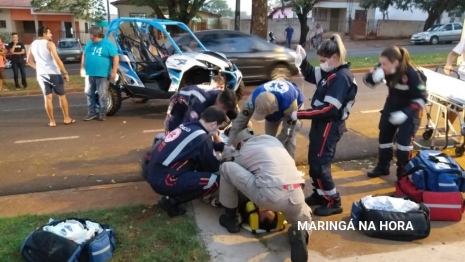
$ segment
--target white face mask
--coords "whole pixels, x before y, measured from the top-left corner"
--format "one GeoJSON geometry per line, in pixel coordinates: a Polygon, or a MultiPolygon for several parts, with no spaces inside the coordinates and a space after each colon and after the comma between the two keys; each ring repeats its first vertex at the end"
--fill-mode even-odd
{"type": "Polygon", "coordinates": [[[395,74],[396,72],[396,68],[395,67],[391,69],[391,74],[395,74]]]}
{"type": "Polygon", "coordinates": [[[321,63],[320,66],[321,70],[326,71],[324,72],[328,72],[334,69],[334,66],[330,66],[328,63],[328,61],[324,62],[326,63],[321,63]]]}

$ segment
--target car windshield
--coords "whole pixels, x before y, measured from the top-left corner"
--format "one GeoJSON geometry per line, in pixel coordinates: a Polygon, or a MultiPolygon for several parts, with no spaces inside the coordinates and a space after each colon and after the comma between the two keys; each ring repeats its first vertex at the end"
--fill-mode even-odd
{"type": "Polygon", "coordinates": [[[440,27],[441,29],[443,25],[441,24],[433,26],[427,30],[427,32],[432,31],[437,31],[440,27]]]}
{"type": "Polygon", "coordinates": [[[58,48],[65,49],[79,49],[78,42],[76,41],[60,41],[58,44],[58,48]]]}

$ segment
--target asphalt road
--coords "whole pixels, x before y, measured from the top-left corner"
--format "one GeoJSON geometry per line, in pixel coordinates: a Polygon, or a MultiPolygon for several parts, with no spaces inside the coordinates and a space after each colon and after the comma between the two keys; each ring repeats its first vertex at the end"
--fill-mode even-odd
{"type": "MultiPolygon", "coordinates": [[[[145,104],[135,104],[129,100],[124,101],[123,106],[116,116],[110,117],[104,122],[95,121],[85,122],[81,120],[86,114],[86,99],[82,93],[68,94],[71,116],[78,121],[68,126],[62,124],[62,113],[55,98],[55,114],[58,126],[52,128],[47,126],[48,120],[43,107],[43,98],[39,96],[0,98],[0,141],[3,150],[0,150],[0,195],[42,191],[110,183],[115,183],[140,180],[139,170],[140,158],[149,148],[154,136],[162,131],[163,119],[167,104],[166,100],[152,100],[145,104]]],[[[336,160],[348,160],[376,156],[379,113],[387,93],[387,89],[382,87],[373,90],[363,85],[360,73],[356,77],[359,88],[357,99],[347,123],[348,130],[338,144],[336,160]]],[[[297,163],[306,163],[308,144],[307,135],[309,131],[310,121],[306,121],[298,136],[296,159],[297,163]]],[[[306,97],[311,98],[315,87],[309,84],[302,85],[303,81],[299,78],[295,83],[302,86],[306,97]]],[[[264,133],[264,123],[254,122],[254,130],[258,133],[264,133]]],[[[307,108],[310,102],[306,102],[307,108]]]]}
{"type": "MultiPolygon", "coordinates": [[[[411,54],[421,54],[432,53],[447,52],[451,50],[456,44],[442,44],[433,46],[429,45],[405,46],[411,54]]],[[[348,49],[347,53],[349,57],[361,57],[376,56],[380,53],[383,48],[381,47],[365,47],[361,48],[356,48],[348,49]]],[[[80,63],[68,63],[64,65],[70,75],[80,75],[80,63]]],[[[27,77],[35,77],[35,71],[27,66],[26,71],[27,77]]],[[[315,59],[316,55],[314,51],[310,51],[308,54],[308,59],[315,59]]],[[[13,73],[11,69],[6,71],[6,78],[13,78],[13,73]]]]}

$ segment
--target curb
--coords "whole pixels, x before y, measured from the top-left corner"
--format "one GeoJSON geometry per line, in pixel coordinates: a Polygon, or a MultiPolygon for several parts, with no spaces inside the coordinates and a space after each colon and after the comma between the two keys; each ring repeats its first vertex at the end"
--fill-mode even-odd
{"type": "MultiPolygon", "coordinates": [[[[22,91],[16,92],[18,91],[12,91],[4,92],[0,93],[0,97],[21,97],[30,96],[43,95],[43,92],[40,90],[32,90],[30,91],[22,91]]],[[[67,94],[72,93],[80,92],[84,92],[84,88],[82,87],[78,87],[80,88],[73,88],[65,89],[67,94]]]]}

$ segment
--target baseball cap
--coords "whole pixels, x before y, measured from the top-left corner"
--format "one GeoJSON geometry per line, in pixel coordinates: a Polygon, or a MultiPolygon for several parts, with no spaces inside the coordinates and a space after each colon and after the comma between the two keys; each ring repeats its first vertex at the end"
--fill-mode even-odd
{"type": "Polygon", "coordinates": [[[263,120],[266,116],[271,114],[279,110],[278,103],[275,95],[270,92],[262,92],[257,96],[255,100],[255,104],[254,113],[252,117],[256,120],[263,120]]]}

